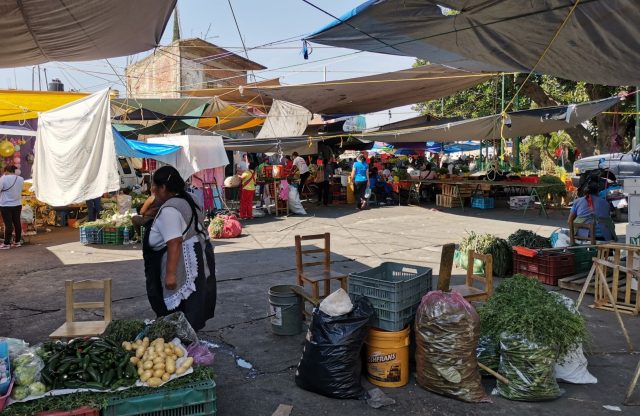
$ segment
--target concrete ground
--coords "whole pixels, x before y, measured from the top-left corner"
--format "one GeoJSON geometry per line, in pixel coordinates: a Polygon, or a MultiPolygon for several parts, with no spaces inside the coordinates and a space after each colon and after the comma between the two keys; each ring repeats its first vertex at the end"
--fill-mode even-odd
{"type": "MultiPolygon", "coordinates": [[[[562,384],[565,394],[558,400],[542,403],[513,402],[493,395],[493,404],[467,404],[427,392],[417,385],[413,376],[407,387],[384,390],[397,404],[374,411],[363,401],[330,399],[299,389],[294,382],[294,373],[301,355],[304,334],[283,338],[272,334],[268,317],[268,289],[275,284],[295,283],[294,235],[330,232],[334,268],[346,273],[365,269],[389,261],[430,266],[437,275],[441,244],[459,241],[469,231],[507,236],[519,228],[527,228],[546,236],[565,223],[567,212],[552,211],[548,220],[532,212],[523,217],[522,213],[502,209],[487,211],[454,209],[439,211],[418,207],[383,207],[361,212],[346,207],[310,208],[307,216],[256,219],[248,222],[241,238],[215,242],[218,294],[216,314],[199,336],[218,345],[215,365],[219,415],[271,415],[280,403],[293,405],[293,415],[335,415],[396,414],[419,415],[596,415],[613,413],[602,405],[620,406],[623,414],[640,415],[640,407],[624,407],[621,402],[640,356],[626,352],[624,339],[612,312],[582,308],[594,340],[589,349],[589,369],[599,380],[599,384],[581,386],[562,384]]],[[[141,247],[84,246],[78,243],[78,230],[53,228],[52,232],[33,237],[30,245],[0,253],[0,335],[22,338],[34,343],[42,341],[64,321],[64,279],[113,278],[114,318],[153,318],[145,293],[141,247]]],[[[635,346],[640,345],[639,317],[623,316],[635,346]]],[[[463,270],[455,270],[454,283],[461,281],[463,270]]],[[[496,383],[485,379],[486,388],[489,393],[496,383]]],[[[624,225],[619,223],[619,233],[624,235],[624,225]]],[[[578,293],[563,291],[575,299],[578,293]]],[[[363,377],[365,388],[372,388],[363,377]]],[[[634,397],[640,402],[640,391],[634,397]]]]}

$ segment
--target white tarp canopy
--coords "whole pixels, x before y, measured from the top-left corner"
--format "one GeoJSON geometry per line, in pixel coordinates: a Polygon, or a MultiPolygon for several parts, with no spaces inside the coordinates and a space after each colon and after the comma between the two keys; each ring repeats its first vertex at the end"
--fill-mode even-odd
{"type": "Polygon", "coordinates": [[[53,206],[64,206],[99,197],[106,192],[118,191],[120,185],[114,141],[111,124],[109,88],[53,110],[39,114],[33,171],[33,189],[38,200],[53,206]]]}
{"type": "Polygon", "coordinates": [[[279,100],[274,100],[266,119],[261,129],[256,136],[257,139],[263,139],[285,137],[293,137],[302,135],[306,129],[309,122],[312,118],[312,113],[302,106],[288,102],[279,100]]]}
{"type": "Polygon", "coordinates": [[[149,50],[157,46],[177,0],[1,0],[0,5],[0,67],[16,67],[40,64],[51,61],[84,61],[129,55],[149,50]]]}
{"type": "Polygon", "coordinates": [[[181,135],[177,136],[156,137],[146,139],[147,143],[174,145],[181,146],[182,150],[171,154],[165,155],[157,159],[174,167],[178,170],[183,179],[186,179],[196,172],[206,169],[226,166],[229,162],[223,143],[222,136],[181,135]]]}

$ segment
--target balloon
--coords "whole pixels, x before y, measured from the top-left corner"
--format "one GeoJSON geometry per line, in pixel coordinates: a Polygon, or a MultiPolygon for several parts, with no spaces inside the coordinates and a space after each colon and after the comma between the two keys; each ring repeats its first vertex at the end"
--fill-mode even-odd
{"type": "Polygon", "coordinates": [[[5,157],[11,157],[14,153],[15,152],[13,144],[7,140],[3,140],[5,141],[0,142],[0,156],[5,157]]]}
{"type": "Polygon", "coordinates": [[[20,145],[18,144],[17,143],[14,147],[14,149],[16,152],[20,151],[20,145]]]}
{"type": "Polygon", "coordinates": [[[19,166],[21,161],[20,157],[15,157],[13,160],[15,165],[18,165],[19,166]]]}

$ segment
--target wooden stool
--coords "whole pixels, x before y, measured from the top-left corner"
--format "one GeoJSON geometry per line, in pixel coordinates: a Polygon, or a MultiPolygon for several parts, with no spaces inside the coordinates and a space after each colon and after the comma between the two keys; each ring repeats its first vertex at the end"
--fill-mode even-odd
{"type": "Polygon", "coordinates": [[[467,301],[478,301],[485,300],[492,295],[493,289],[493,266],[492,257],[490,254],[482,255],[469,250],[468,255],[467,275],[465,285],[458,285],[451,287],[451,290],[456,292],[463,296],[467,301]],[[484,266],[485,272],[484,276],[474,275],[474,259],[478,259],[484,262],[484,266]],[[474,281],[478,281],[484,285],[484,289],[479,289],[473,286],[474,281]]]}
{"type": "Polygon", "coordinates": [[[50,338],[59,339],[64,339],[85,336],[97,336],[102,334],[112,319],[111,308],[111,294],[112,282],[110,278],[103,280],[85,280],[79,281],[65,280],[66,322],[50,335],[50,338]],[[74,321],[74,313],[76,309],[104,309],[104,320],[100,321],[74,321]],[[74,302],[74,291],[79,290],[92,290],[100,289],[103,290],[103,301],[93,302],[74,302]]]}
{"type": "Polygon", "coordinates": [[[299,235],[295,236],[297,278],[297,284],[304,287],[305,283],[311,284],[311,296],[316,299],[322,299],[328,296],[331,290],[331,280],[338,280],[342,289],[348,291],[347,274],[336,272],[331,270],[330,247],[330,233],[302,236],[299,235]],[[309,241],[311,240],[324,240],[324,247],[303,250],[302,241],[309,241]],[[309,262],[304,262],[304,256],[315,253],[323,253],[323,261],[309,262]],[[323,292],[323,296],[320,296],[319,282],[324,282],[323,292]],[[319,269],[305,270],[306,267],[316,267],[323,266],[319,269]]]}

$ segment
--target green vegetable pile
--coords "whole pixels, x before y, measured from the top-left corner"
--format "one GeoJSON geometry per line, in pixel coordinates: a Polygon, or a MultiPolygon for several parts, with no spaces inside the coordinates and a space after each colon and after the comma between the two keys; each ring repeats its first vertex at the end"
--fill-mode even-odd
{"type": "Polygon", "coordinates": [[[555,195],[566,196],[566,186],[564,182],[557,176],[551,175],[544,175],[540,177],[539,184],[542,185],[548,185],[543,188],[540,188],[539,192],[541,195],[546,194],[555,195]]]}
{"type": "MultiPolygon", "coordinates": [[[[469,250],[473,251],[480,254],[491,254],[493,259],[493,273],[497,276],[509,276],[512,270],[513,258],[512,248],[507,241],[490,234],[478,234],[471,232],[459,243],[459,249],[462,254],[460,258],[460,265],[466,269],[467,265],[467,254],[469,250]]],[[[474,272],[478,272],[476,265],[474,265],[474,272]]]]}
{"type": "Polygon", "coordinates": [[[130,341],[135,339],[145,328],[144,322],[140,320],[115,320],[110,322],[102,336],[102,337],[111,341],[117,345],[121,345],[125,341],[130,341]]]}
{"type": "Polygon", "coordinates": [[[115,389],[119,387],[130,386],[134,384],[138,378],[135,366],[130,363],[130,353],[126,352],[117,344],[107,339],[89,338],[75,338],[68,343],[58,342],[48,342],[43,345],[41,354],[45,364],[41,374],[42,381],[53,389],[68,388],[115,389]]]}
{"type": "Polygon", "coordinates": [[[208,228],[208,232],[210,237],[214,239],[221,238],[223,232],[224,226],[224,219],[222,216],[218,215],[212,219],[208,228]]]}
{"type": "Polygon", "coordinates": [[[551,246],[550,239],[539,235],[531,231],[527,230],[519,229],[508,237],[508,241],[511,246],[520,246],[528,248],[550,248],[551,246]]]}
{"type": "Polygon", "coordinates": [[[582,316],[567,309],[559,298],[546,290],[543,285],[536,280],[517,274],[511,279],[504,281],[494,292],[483,307],[478,310],[481,320],[481,333],[498,342],[503,332],[511,334],[524,336],[529,341],[552,348],[560,357],[564,357],[573,348],[587,341],[589,337],[585,322],[582,316]]]}
{"type": "Polygon", "coordinates": [[[57,396],[49,396],[34,400],[22,403],[16,403],[6,408],[2,414],[4,416],[31,416],[40,412],[53,410],[68,411],[84,406],[99,410],[106,409],[112,400],[117,400],[140,396],[148,394],[161,394],[166,391],[182,388],[193,383],[208,381],[213,380],[214,374],[212,368],[201,366],[194,366],[194,372],[183,377],[178,378],[169,382],[160,388],[142,387],[133,387],[122,391],[101,393],[93,392],[86,392],[57,396]]]}

